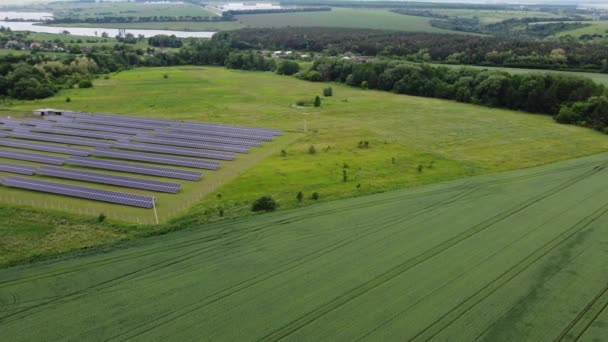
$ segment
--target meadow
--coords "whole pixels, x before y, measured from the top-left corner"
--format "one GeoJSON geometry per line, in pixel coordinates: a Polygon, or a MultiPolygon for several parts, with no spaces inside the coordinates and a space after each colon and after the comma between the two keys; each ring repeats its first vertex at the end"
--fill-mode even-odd
{"type": "Polygon", "coordinates": [[[608,21],[593,21],[589,22],[584,22],[592,25],[580,28],[561,32],[555,35],[557,38],[569,35],[575,37],[579,37],[583,35],[591,35],[598,34],[604,36],[608,35],[608,21]]]}
{"type": "Polygon", "coordinates": [[[255,340],[260,341],[296,340],[309,341],[449,340],[462,341],[599,341],[608,334],[608,289],[606,285],[607,262],[608,190],[604,185],[607,175],[608,153],[530,169],[477,177],[317,205],[238,220],[229,220],[195,229],[139,241],[95,254],[85,252],[59,260],[0,270],[0,329],[9,341],[54,340],[85,340],[180,341],[204,338],[215,341],[255,340]]]}
{"type": "MultiPolygon", "coordinates": [[[[333,83],[334,97],[323,98],[321,108],[296,106],[295,102],[319,95],[328,84],[312,83],[270,73],[238,71],[215,67],[175,67],[171,68],[142,68],[111,75],[110,79],[97,79],[94,88],[65,90],[53,98],[28,102],[16,101],[0,105],[2,116],[20,117],[34,109],[45,107],[94,112],[118,113],[170,119],[215,122],[285,130],[284,136],[215,172],[206,171],[202,182],[184,182],[181,195],[160,195],[158,208],[160,219],[167,224],[158,226],[145,225],[132,229],[95,224],[96,216],[103,212],[111,222],[152,223],[152,213],[147,210],[33,193],[16,189],[0,188],[0,197],[3,203],[20,204],[26,211],[14,217],[27,217],[28,207],[83,215],[73,218],[82,228],[74,245],[69,219],[61,218],[62,225],[54,224],[56,218],[49,218],[49,230],[40,235],[32,230],[16,231],[10,227],[0,227],[0,264],[35,256],[44,244],[42,255],[60,253],[78,246],[85,247],[131,238],[141,234],[222,219],[219,215],[220,209],[228,219],[250,214],[252,200],[268,194],[275,197],[283,209],[476,175],[529,167],[608,151],[608,140],[605,135],[584,128],[557,124],[549,117],[440,100],[364,90],[333,83]],[[299,190],[305,194],[302,203],[295,198],[299,190]],[[360,141],[367,141],[370,148],[359,148],[360,141]],[[311,199],[313,191],[319,194],[319,200],[311,199]],[[309,153],[312,145],[316,153],[309,153]]],[[[141,194],[156,195],[142,190],[141,194]]],[[[14,219],[15,227],[21,219],[14,219]]]]}
{"type": "Polygon", "coordinates": [[[478,18],[482,24],[491,24],[510,19],[537,18],[545,18],[550,19],[560,16],[555,14],[547,12],[533,11],[500,10],[451,9],[429,9],[430,12],[442,15],[446,15],[452,18],[478,18]]]}

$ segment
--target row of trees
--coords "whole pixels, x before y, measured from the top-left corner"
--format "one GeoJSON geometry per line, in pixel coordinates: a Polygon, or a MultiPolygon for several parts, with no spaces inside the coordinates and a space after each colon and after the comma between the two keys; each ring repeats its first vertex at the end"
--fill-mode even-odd
{"type": "Polygon", "coordinates": [[[366,63],[359,63],[333,58],[316,60],[309,71],[298,74],[299,78],[316,81],[335,81],[358,87],[390,91],[402,94],[449,99],[493,107],[499,107],[552,115],[560,122],[577,124],[604,131],[608,128],[608,107],[605,96],[606,90],[603,85],[598,85],[589,79],[577,77],[543,73],[535,74],[511,74],[504,72],[462,68],[458,69],[425,65],[419,65],[398,61],[386,61],[366,63]]]}
{"type": "Polygon", "coordinates": [[[348,52],[370,56],[382,56],[396,59],[401,58],[416,61],[429,61],[445,63],[551,69],[590,70],[608,72],[608,44],[584,43],[566,39],[559,41],[542,41],[466,35],[383,31],[372,30],[335,28],[291,28],[252,28],[215,34],[213,40],[223,40],[235,48],[244,49],[296,50],[303,51],[321,52],[328,55],[335,55],[348,52]]]}
{"type": "Polygon", "coordinates": [[[534,17],[518,19],[510,19],[490,24],[483,24],[478,17],[468,18],[463,18],[435,19],[430,21],[430,24],[435,27],[452,30],[459,31],[481,33],[499,36],[506,36],[522,38],[544,38],[562,32],[592,25],[581,21],[591,20],[586,18],[578,16],[572,17],[563,17],[550,19],[553,22],[547,22],[547,18],[538,18],[534,17]]]}

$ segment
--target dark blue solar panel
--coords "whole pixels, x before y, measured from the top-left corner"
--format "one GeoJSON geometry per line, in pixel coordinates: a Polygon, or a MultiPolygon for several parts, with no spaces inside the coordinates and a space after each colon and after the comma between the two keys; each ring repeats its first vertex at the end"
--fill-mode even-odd
{"type": "Polygon", "coordinates": [[[151,153],[135,152],[122,151],[120,150],[102,149],[97,148],[93,153],[94,155],[112,158],[130,160],[141,161],[153,163],[188,167],[204,169],[217,170],[219,167],[219,163],[211,161],[205,161],[194,159],[169,156],[151,153]]]}
{"type": "Polygon", "coordinates": [[[249,148],[245,146],[230,145],[226,144],[221,144],[206,142],[189,141],[183,140],[177,140],[159,137],[159,138],[138,135],[136,138],[136,142],[150,143],[155,144],[175,146],[184,147],[222,151],[241,153],[249,153],[249,148]]]}
{"type": "Polygon", "coordinates": [[[180,188],[180,184],[130,177],[114,175],[70,169],[55,167],[44,166],[39,168],[37,173],[41,175],[70,179],[103,184],[132,188],[171,193],[177,193],[180,188]]]}
{"type": "Polygon", "coordinates": [[[28,166],[15,164],[7,163],[0,162],[0,171],[19,174],[28,175],[32,175],[35,173],[36,169],[35,167],[28,166]]]}
{"type": "Polygon", "coordinates": [[[128,128],[145,129],[161,129],[164,127],[169,127],[166,125],[162,125],[145,123],[131,122],[126,122],[117,120],[113,120],[105,118],[79,118],[81,117],[75,119],[75,122],[93,124],[113,126],[128,128]]]}
{"type": "MultiPolygon", "coordinates": [[[[256,140],[263,141],[271,141],[273,137],[269,136],[265,136],[249,134],[239,133],[226,132],[214,131],[201,128],[193,128],[173,127],[168,132],[174,133],[182,133],[191,134],[208,135],[226,137],[242,139],[256,140]]],[[[156,130],[159,132],[167,132],[167,130],[156,130]]]]}
{"type": "Polygon", "coordinates": [[[102,132],[94,132],[79,130],[59,128],[35,127],[29,129],[34,132],[51,133],[49,134],[63,135],[85,137],[102,139],[109,140],[130,140],[131,136],[123,134],[112,133],[102,132]]]}
{"type": "Polygon", "coordinates": [[[226,132],[246,134],[265,136],[270,136],[281,135],[283,132],[270,130],[253,128],[234,126],[216,124],[204,123],[196,123],[189,122],[181,125],[186,128],[199,128],[207,130],[222,132],[226,132]]]}
{"type": "Polygon", "coordinates": [[[8,134],[4,133],[0,133],[0,138],[3,138],[8,137],[8,134]]]}
{"type": "Polygon", "coordinates": [[[150,132],[150,130],[137,129],[131,128],[123,128],[112,126],[101,125],[93,124],[81,124],[73,122],[59,122],[54,125],[56,127],[62,127],[76,129],[81,129],[87,131],[98,131],[116,133],[120,133],[129,135],[144,134],[150,132]]]}
{"type": "Polygon", "coordinates": [[[153,135],[156,137],[164,137],[168,138],[195,141],[203,141],[227,144],[246,146],[261,146],[261,142],[256,140],[251,140],[232,138],[223,137],[219,136],[207,135],[200,135],[181,133],[175,133],[158,131],[153,135]]]}
{"type": "Polygon", "coordinates": [[[12,159],[19,160],[29,161],[43,163],[43,164],[62,165],[64,164],[65,160],[64,158],[39,154],[29,153],[16,151],[0,150],[0,158],[12,159]]]}
{"type": "Polygon", "coordinates": [[[73,148],[54,145],[34,143],[11,139],[0,139],[0,146],[10,147],[17,148],[49,152],[81,156],[90,156],[90,151],[85,149],[73,148]]]}
{"type": "Polygon", "coordinates": [[[37,191],[57,194],[100,201],[126,205],[145,208],[152,208],[154,204],[154,197],[131,194],[111,191],[59,183],[49,182],[26,178],[11,176],[4,181],[4,185],[12,187],[37,191]]]}
{"type": "Polygon", "coordinates": [[[52,142],[63,143],[73,145],[87,146],[98,147],[103,147],[107,148],[111,147],[114,143],[109,142],[91,139],[57,136],[46,134],[40,134],[26,133],[14,132],[9,135],[12,137],[24,139],[33,140],[52,142]]]}
{"type": "Polygon", "coordinates": [[[196,181],[200,180],[202,176],[200,172],[175,169],[131,163],[119,161],[112,161],[108,160],[91,158],[71,157],[65,162],[69,164],[107,170],[111,170],[131,173],[149,175],[168,178],[196,181]]]}
{"type": "Polygon", "coordinates": [[[154,144],[132,143],[117,143],[113,147],[124,149],[160,153],[184,156],[203,158],[223,160],[234,160],[234,154],[225,152],[206,151],[195,149],[180,147],[166,146],[154,144]]]}

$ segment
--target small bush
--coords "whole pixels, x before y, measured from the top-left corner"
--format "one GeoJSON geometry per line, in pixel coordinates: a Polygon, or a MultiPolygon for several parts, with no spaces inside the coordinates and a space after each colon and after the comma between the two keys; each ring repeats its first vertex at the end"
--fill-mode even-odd
{"type": "Polygon", "coordinates": [[[282,151],[281,149],[281,157],[286,157],[287,156],[287,152],[283,149],[282,151]]]}
{"type": "Polygon", "coordinates": [[[105,75],[104,78],[105,80],[109,80],[110,78],[110,76],[109,75],[105,75]]]}
{"type": "Polygon", "coordinates": [[[343,182],[347,182],[348,181],[348,177],[347,170],[344,169],[343,172],[343,182]]]}
{"type": "Polygon", "coordinates": [[[333,96],[333,91],[332,87],[327,87],[329,88],[324,88],[323,93],[323,94],[325,97],[329,97],[333,96]]]}
{"type": "Polygon", "coordinates": [[[304,195],[303,194],[301,190],[300,193],[299,191],[296,197],[297,198],[298,202],[302,202],[302,201],[304,197],[304,195]]]}
{"type": "Polygon", "coordinates": [[[168,74],[164,74],[163,77],[164,79],[168,79],[169,77],[169,75],[168,74]]]}
{"type": "Polygon", "coordinates": [[[65,100],[65,102],[70,103],[71,102],[71,98],[69,97],[68,96],[65,100]]]}
{"type": "Polygon", "coordinates": [[[89,80],[83,80],[79,82],[79,88],[92,88],[93,86],[92,82],[89,80]]]}
{"type": "Polygon", "coordinates": [[[316,154],[316,149],[312,144],[309,148],[308,152],[310,152],[308,153],[312,155],[316,154]]]}
{"type": "Polygon", "coordinates": [[[222,217],[224,216],[224,211],[225,210],[221,209],[219,211],[219,216],[222,217]]]}
{"type": "Polygon", "coordinates": [[[320,199],[319,198],[319,194],[317,192],[313,192],[311,196],[311,199],[316,200],[320,199]]]}
{"type": "Polygon", "coordinates": [[[319,96],[316,96],[314,100],[314,107],[320,107],[321,105],[321,100],[319,96]]]}
{"type": "Polygon", "coordinates": [[[422,173],[422,172],[424,168],[424,166],[420,164],[419,164],[417,168],[418,172],[421,173],[422,173]]]}
{"type": "Polygon", "coordinates": [[[278,206],[277,202],[276,202],[272,196],[268,195],[267,196],[263,196],[254,201],[252,207],[252,211],[256,212],[260,211],[264,211],[268,212],[276,210],[278,206]]]}
{"type": "Polygon", "coordinates": [[[98,217],[98,222],[100,222],[100,223],[105,221],[106,217],[103,213],[100,213],[98,217]]]}

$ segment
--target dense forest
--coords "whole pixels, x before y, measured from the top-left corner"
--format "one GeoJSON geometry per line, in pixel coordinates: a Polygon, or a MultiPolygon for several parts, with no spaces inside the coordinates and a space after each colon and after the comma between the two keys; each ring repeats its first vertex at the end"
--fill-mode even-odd
{"type": "Polygon", "coordinates": [[[322,52],[328,55],[335,55],[349,52],[362,55],[377,56],[415,61],[460,64],[564,70],[588,70],[608,72],[608,44],[583,43],[567,39],[556,41],[541,41],[467,35],[383,31],[358,29],[326,28],[250,28],[235,31],[219,33],[212,39],[226,41],[233,47],[241,49],[258,49],[291,50],[322,52]]]}
{"type": "Polygon", "coordinates": [[[544,38],[558,33],[564,31],[585,27],[591,25],[580,21],[585,21],[588,19],[571,17],[563,17],[550,19],[555,22],[546,22],[548,18],[536,18],[510,19],[490,24],[482,24],[479,18],[475,17],[471,18],[464,18],[434,19],[430,21],[432,26],[440,28],[458,31],[478,33],[486,34],[501,37],[534,38],[544,38]]]}

